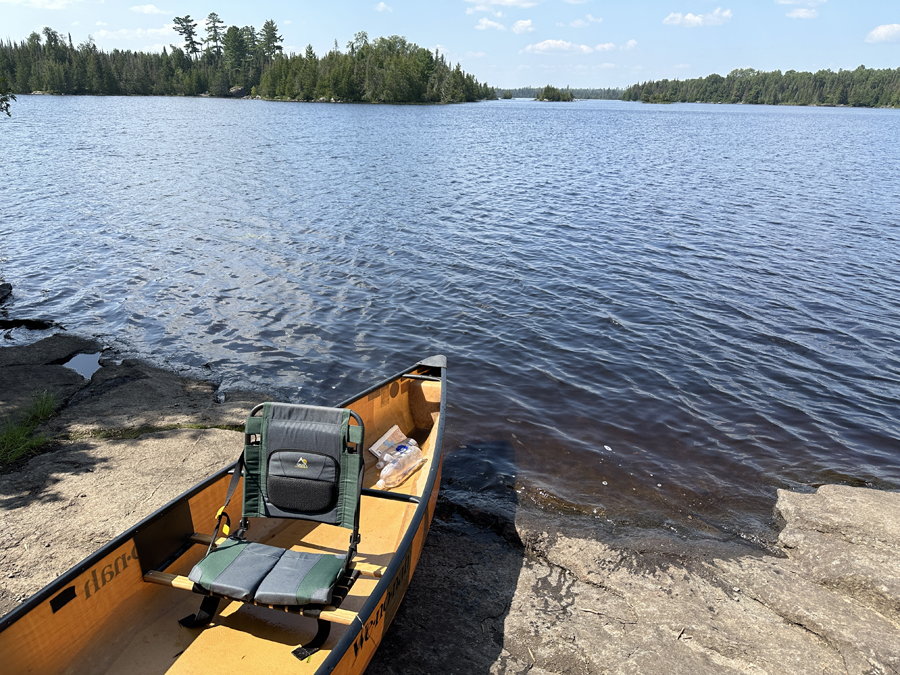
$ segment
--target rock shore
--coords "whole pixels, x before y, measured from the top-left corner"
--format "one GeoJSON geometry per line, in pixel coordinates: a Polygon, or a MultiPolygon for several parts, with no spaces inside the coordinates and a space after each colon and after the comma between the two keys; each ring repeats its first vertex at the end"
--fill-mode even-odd
{"type": "Polygon", "coordinates": [[[414,580],[391,628],[390,638],[377,653],[368,673],[573,673],[695,674],[706,673],[836,673],[865,674],[900,673],[898,558],[900,554],[900,494],[835,485],[825,485],[812,495],[780,491],[775,510],[786,523],[778,539],[785,557],[775,557],[743,543],[700,538],[687,539],[656,530],[620,535],[586,523],[551,518],[521,508],[503,510],[447,489],[414,580]]]}
{"type": "Polygon", "coordinates": [[[90,340],[58,334],[31,345],[0,348],[0,423],[17,418],[33,398],[45,390],[53,394],[57,404],[53,417],[36,431],[51,440],[44,452],[0,475],[0,526],[6,535],[0,542],[0,616],[120,533],[223,466],[235,461],[243,444],[241,429],[249,409],[265,397],[261,393],[229,392],[226,402],[217,404],[214,384],[181,377],[133,359],[100,358],[101,367],[88,379],[65,365],[74,355],[102,353],[102,346],[90,340]]]}
{"type": "MultiPolygon", "coordinates": [[[[810,495],[780,491],[774,509],[783,526],[778,540],[783,556],[773,556],[739,540],[719,540],[700,535],[689,539],[653,529],[623,534],[586,521],[557,517],[502,499],[488,498],[452,479],[452,454],[448,455],[447,482],[417,572],[386,639],[367,672],[372,674],[403,673],[663,673],[900,673],[900,494],[828,484],[810,495]]],[[[51,390],[59,401],[55,415],[39,431],[53,439],[46,451],[0,476],[0,524],[6,535],[0,545],[0,616],[104,543],[237,456],[242,439],[238,429],[251,406],[267,397],[262,393],[234,392],[217,404],[215,385],[182,377],[133,360],[100,359],[101,368],[89,379],[62,365],[77,353],[98,353],[102,347],[90,341],[59,334],[30,346],[0,348],[0,419],[14,418],[35,394],[51,390]]]]}

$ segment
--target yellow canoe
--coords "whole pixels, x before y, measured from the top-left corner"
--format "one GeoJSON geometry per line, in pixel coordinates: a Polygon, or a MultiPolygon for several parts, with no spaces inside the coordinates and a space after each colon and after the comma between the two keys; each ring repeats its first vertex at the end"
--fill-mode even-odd
{"type": "MultiPolygon", "coordinates": [[[[224,468],[125,532],[0,619],[0,650],[3,673],[95,673],[131,675],[170,673],[363,673],[388,628],[409,585],[433,516],[440,483],[446,400],[446,358],[437,356],[425,360],[338,405],[358,413],[365,425],[366,449],[394,425],[418,441],[426,459],[424,465],[401,485],[389,490],[373,489],[378,477],[374,455],[365,451],[366,465],[360,515],[360,542],[354,564],[361,574],[339,608],[326,609],[334,626],[324,646],[305,660],[296,659],[291,650],[315,637],[316,618],[225,600],[209,627],[183,628],[178,620],[197,611],[201,596],[179,586],[179,582],[204,555],[230,480],[232,467],[224,468]]],[[[254,522],[247,535],[250,540],[298,551],[346,551],[346,530],[335,526],[294,520],[267,519],[254,522]]],[[[240,520],[240,499],[235,499],[227,509],[232,522],[240,520]]]]}

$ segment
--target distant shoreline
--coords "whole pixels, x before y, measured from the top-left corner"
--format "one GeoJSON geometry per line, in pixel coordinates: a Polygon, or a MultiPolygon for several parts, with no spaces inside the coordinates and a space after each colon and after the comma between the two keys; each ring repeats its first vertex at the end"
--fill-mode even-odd
{"type": "MultiPolygon", "coordinates": [[[[245,100],[286,103],[295,103],[363,105],[435,106],[468,103],[479,103],[486,100],[527,100],[544,103],[557,102],[524,96],[510,98],[480,99],[476,101],[416,102],[355,101],[335,100],[310,100],[283,98],[264,98],[260,96],[214,96],[210,94],[200,94],[196,95],[178,94],[159,95],[155,94],[101,94],[87,93],[71,94],[37,91],[24,94],[17,94],[17,96],[91,97],[162,98],[180,98],[230,100],[245,100]]],[[[571,102],[600,101],[607,101],[625,103],[639,103],[651,105],[688,104],[797,107],[818,108],[871,109],[883,109],[890,110],[900,108],[892,105],[856,106],[838,103],[792,103],[788,102],[770,103],[759,102],[755,103],[740,101],[733,102],[693,100],[651,101],[638,101],[617,99],[584,98],[574,97],[571,102]]]]}
{"type": "Polygon", "coordinates": [[[630,86],[622,95],[622,99],[650,103],[694,102],[781,105],[807,105],[871,108],[900,108],[900,78],[896,69],[871,69],[861,66],[853,70],[820,70],[816,72],[780,71],[765,72],[752,69],[735,69],[726,76],[715,74],[695,79],[650,81],[630,86]]]}

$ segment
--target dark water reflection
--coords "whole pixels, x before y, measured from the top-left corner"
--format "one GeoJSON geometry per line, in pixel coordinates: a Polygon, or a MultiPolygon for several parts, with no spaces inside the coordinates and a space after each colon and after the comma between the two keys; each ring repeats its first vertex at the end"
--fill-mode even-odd
{"type": "MultiPolygon", "coordinates": [[[[692,105],[652,106],[614,102],[543,104],[521,101],[438,107],[342,106],[186,99],[20,97],[13,119],[3,121],[1,276],[16,289],[10,315],[59,319],[73,333],[97,335],[160,362],[222,379],[224,387],[277,386],[290,398],[330,403],[426,354],[445,352],[451,361],[452,402],[447,448],[465,456],[473,439],[513,444],[520,498],[624,522],[709,527],[765,538],[775,489],[838,482],[900,487],[898,396],[900,392],[900,228],[900,115],[895,111],[692,105]]],[[[14,330],[8,340],[34,339],[14,330]]]]}

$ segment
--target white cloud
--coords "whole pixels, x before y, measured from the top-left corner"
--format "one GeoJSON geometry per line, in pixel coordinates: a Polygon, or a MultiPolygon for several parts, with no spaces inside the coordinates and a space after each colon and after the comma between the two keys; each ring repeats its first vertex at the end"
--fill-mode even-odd
{"type": "Polygon", "coordinates": [[[633,39],[631,39],[626,42],[627,43],[620,48],[624,50],[629,50],[634,49],[637,45],[637,41],[633,39]]]}
{"type": "Polygon", "coordinates": [[[475,28],[479,30],[484,30],[489,28],[493,28],[501,31],[505,31],[505,27],[501,24],[490,20],[484,17],[476,24],[475,28]]]}
{"type": "Polygon", "coordinates": [[[433,52],[437,51],[441,55],[447,60],[450,61],[455,59],[458,60],[458,54],[451,53],[447,47],[440,44],[438,44],[429,50],[433,52]]]}
{"type": "Polygon", "coordinates": [[[614,43],[605,43],[603,44],[598,44],[593,48],[597,51],[612,51],[616,47],[614,43]]]}
{"type": "Polygon", "coordinates": [[[555,40],[549,39],[536,44],[530,44],[522,50],[523,52],[539,54],[545,54],[555,52],[560,52],[584,54],[589,54],[594,51],[591,47],[562,40],[555,40]]]}
{"type": "Polygon", "coordinates": [[[526,32],[530,32],[535,30],[530,19],[528,20],[520,20],[515,22],[512,27],[512,31],[517,34],[520,34],[526,32]]]}
{"type": "Polygon", "coordinates": [[[825,3],[828,0],[775,0],[776,4],[789,5],[803,5],[809,7],[815,7],[825,3]]]}
{"type": "Polygon", "coordinates": [[[384,2],[380,2],[375,6],[375,10],[381,12],[393,12],[392,8],[384,2]]]}
{"type": "Polygon", "coordinates": [[[586,27],[593,23],[598,23],[602,22],[603,18],[596,18],[589,14],[587,14],[585,18],[580,18],[573,21],[568,24],[556,24],[560,26],[565,25],[569,27],[580,28],[586,27]]]}
{"type": "Polygon", "coordinates": [[[818,17],[818,10],[806,8],[797,8],[787,13],[786,16],[790,18],[809,19],[813,19],[818,17]]]}
{"type": "Polygon", "coordinates": [[[529,8],[535,6],[537,2],[530,0],[465,0],[474,5],[466,9],[466,14],[473,14],[479,12],[483,12],[492,14],[498,18],[504,15],[497,7],[506,7],[529,8]]]}
{"type": "Polygon", "coordinates": [[[717,25],[721,25],[732,18],[732,13],[730,9],[724,11],[718,7],[713,13],[696,15],[691,13],[686,14],[676,13],[672,13],[663,20],[663,23],[669,25],[679,25],[689,27],[717,25]]]}
{"type": "Polygon", "coordinates": [[[175,24],[171,24],[157,29],[121,29],[113,31],[102,29],[95,33],[94,37],[99,39],[122,40],[130,40],[145,39],[149,37],[164,36],[168,38],[175,24]]]}
{"type": "Polygon", "coordinates": [[[96,24],[98,26],[107,26],[108,24],[108,23],[100,21],[97,21],[96,24]]]}
{"type": "Polygon", "coordinates": [[[495,6],[527,8],[535,6],[537,2],[530,0],[465,0],[476,5],[475,11],[488,11],[484,8],[495,6]]]}
{"type": "Polygon", "coordinates": [[[139,5],[130,7],[130,10],[137,13],[150,14],[167,14],[171,13],[171,12],[157,8],[154,4],[147,4],[145,5],[139,5]]]}
{"type": "Polygon", "coordinates": [[[885,24],[877,27],[870,32],[865,39],[866,42],[872,43],[888,41],[895,41],[900,40],[900,24],[885,24]]]}
{"type": "Polygon", "coordinates": [[[0,0],[0,2],[8,2],[12,4],[23,4],[26,6],[38,9],[48,9],[52,10],[57,9],[63,9],[72,4],[73,0],[0,0]]]}
{"type": "Polygon", "coordinates": [[[292,20],[291,20],[287,19],[289,20],[285,20],[281,23],[284,25],[289,25],[293,23],[292,20]]]}

